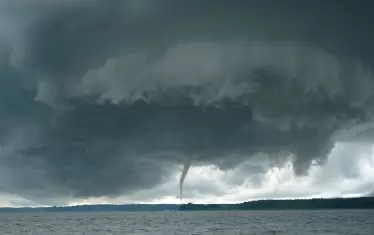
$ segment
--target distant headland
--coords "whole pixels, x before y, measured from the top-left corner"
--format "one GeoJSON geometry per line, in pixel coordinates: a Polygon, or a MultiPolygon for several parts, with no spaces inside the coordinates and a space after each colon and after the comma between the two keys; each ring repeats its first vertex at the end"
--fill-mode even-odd
{"type": "Polygon", "coordinates": [[[374,209],[374,197],[362,197],[358,198],[334,198],[326,199],[320,198],[312,199],[278,200],[260,200],[234,204],[194,204],[190,203],[181,205],[177,204],[141,204],[119,205],[106,204],[102,205],[88,205],[68,206],[40,207],[4,208],[0,208],[0,212],[119,212],[142,211],[210,211],[233,210],[322,210],[345,209],[374,209]]]}
{"type": "Polygon", "coordinates": [[[238,204],[205,204],[207,205],[199,204],[185,204],[180,206],[180,210],[184,211],[195,210],[311,210],[334,209],[374,209],[374,197],[362,197],[358,198],[337,198],[325,199],[321,198],[315,199],[306,199],[284,200],[262,200],[246,202],[238,204]]]}

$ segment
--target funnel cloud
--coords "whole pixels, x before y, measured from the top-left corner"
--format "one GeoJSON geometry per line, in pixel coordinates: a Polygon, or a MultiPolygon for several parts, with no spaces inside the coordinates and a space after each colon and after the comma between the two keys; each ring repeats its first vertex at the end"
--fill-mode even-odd
{"type": "Polygon", "coordinates": [[[180,179],[179,188],[180,186],[180,198],[182,204],[183,201],[183,184],[184,182],[188,172],[191,166],[192,159],[191,158],[187,158],[185,163],[184,164],[182,173],[180,179]]]}
{"type": "Polygon", "coordinates": [[[0,4],[0,188],[2,193],[21,197],[34,202],[47,204],[64,203],[72,199],[133,195],[145,189],[153,189],[169,181],[179,166],[185,165],[180,180],[180,196],[182,200],[183,184],[192,160],[184,161],[182,156],[200,156],[192,162],[198,167],[213,166],[223,171],[234,170],[261,154],[270,162],[265,172],[272,167],[284,168],[289,162],[296,177],[307,176],[312,166],[325,164],[338,141],[371,143],[374,139],[374,79],[372,71],[374,55],[372,2],[368,1],[319,1],[301,2],[296,0],[276,1],[239,1],[99,0],[74,1],[64,0],[3,0],[0,4]]]}

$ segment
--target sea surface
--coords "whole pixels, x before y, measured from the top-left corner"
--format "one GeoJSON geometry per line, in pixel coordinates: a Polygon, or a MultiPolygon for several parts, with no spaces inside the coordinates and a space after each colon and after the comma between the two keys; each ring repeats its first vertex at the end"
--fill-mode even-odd
{"type": "Polygon", "coordinates": [[[59,234],[64,234],[68,235],[81,234],[89,235],[94,234],[134,234],[138,235],[149,234],[163,235],[174,234],[265,234],[283,234],[302,235],[319,234],[356,235],[361,234],[374,235],[374,210],[336,210],[334,211],[229,211],[207,212],[127,212],[105,213],[6,213],[0,214],[0,234],[59,234]]]}

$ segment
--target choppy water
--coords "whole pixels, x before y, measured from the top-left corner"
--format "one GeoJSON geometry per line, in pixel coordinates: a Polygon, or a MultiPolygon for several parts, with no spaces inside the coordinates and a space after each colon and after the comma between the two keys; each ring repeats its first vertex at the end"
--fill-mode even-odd
{"type": "Polygon", "coordinates": [[[374,210],[361,211],[359,210],[345,211],[250,211],[228,212],[138,212],[112,213],[40,213],[0,214],[0,234],[83,234],[87,235],[96,234],[155,234],[159,235],[176,234],[278,234],[337,234],[341,235],[346,234],[357,234],[374,235],[374,210]]]}

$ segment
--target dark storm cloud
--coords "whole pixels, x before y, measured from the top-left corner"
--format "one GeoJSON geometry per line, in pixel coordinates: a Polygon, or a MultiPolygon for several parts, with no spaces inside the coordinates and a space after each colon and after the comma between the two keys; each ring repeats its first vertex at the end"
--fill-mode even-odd
{"type": "Polygon", "coordinates": [[[2,1],[0,13],[4,23],[0,23],[0,95],[1,165],[9,179],[0,185],[4,192],[14,193],[40,201],[43,195],[76,197],[116,195],[154,186],[168,179],[175,165],[183,163],[185,157],[194,156],[196,164],[214,164],[223,169],[235,167],[256,152],[264,152],[274,159],[274,164],[282,165],[286,156],[292,153],[295,173],[304,175],[314,161],[323,162],[333,145],[336,131],[372,121],[373,105],[373,80],[371,72],[373,50],[370,6],[346,1],[313,2],[287,1],[134,1],[51,1],[36,0],[32,1],[2,1]]]}

